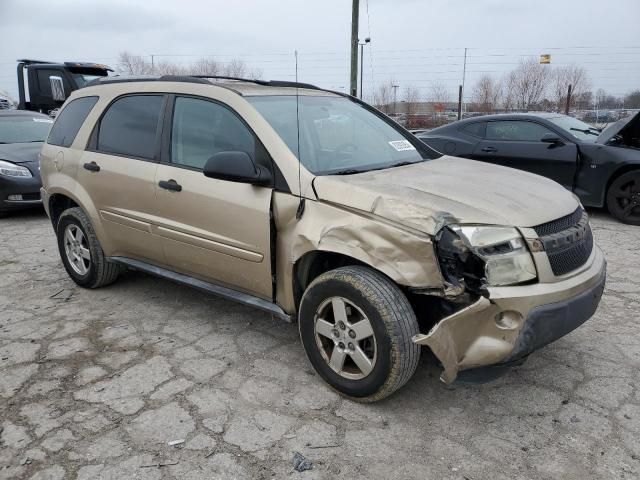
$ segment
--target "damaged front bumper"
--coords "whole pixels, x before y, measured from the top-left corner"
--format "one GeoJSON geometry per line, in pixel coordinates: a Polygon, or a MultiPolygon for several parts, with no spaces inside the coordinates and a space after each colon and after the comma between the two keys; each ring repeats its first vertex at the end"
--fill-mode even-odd
{"type": "Polygon", "coordinates": [[[600,249],[595,247],[587,268],[576,275],[556,282],[506,287],[489,287],[489,298],[482,297],[474,303],[439,321],[428,333],[414,336],[413,341],[418,344],[428,346],[443,365],[441,379],[446,383],[450,383],[457,379],[480,381],[494,377],[532,352],[556,340],[578,327],[594,314],[598,305],[604,288],[606,273],[606,262],[600,249]]]}

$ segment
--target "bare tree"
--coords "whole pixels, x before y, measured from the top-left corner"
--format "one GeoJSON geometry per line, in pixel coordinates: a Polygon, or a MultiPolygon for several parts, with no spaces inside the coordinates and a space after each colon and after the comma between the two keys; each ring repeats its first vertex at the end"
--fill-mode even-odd
{"type": "Polygon", "coordinates": [[[431,82],[430,87],[430,91],[428,95],[428,101],[437,104],[441,104],[443,105],[450,102],[452,97],[451,93],[444,83],[440,80],[436,80],[431,82]]]}
{"type": "Polygon", "coordinates": [[[143,75],[152,73],[152,69],[151,64],[144,59],[144,57],[138,55],[134,55],[125,51],[119,54],[117,66],[116,68],[119,73],[130,75],[143,75]]]}
{"type": "Polygon", "coordinates": [[[626,95],[624,102],[626,108],[640,108],[640,90],[635,90],[626,95]]]}
{"type": "Polygon", "coordinates": [[[532,58],[520,62],[519,66],[509,75],[508,80],[509,84],[507,88],[514,97],[515,105],[518,109],[529,110],[535,108],[537,104],[541,101],[548,86],[549,72],[551,71],[544,65],[539,64],[536,59],[532,58]]]}
{"type": "Polygon", "coordinates": [[[502,86],[500,81],[495,79],[489,75],[482,75],[476,83],[473,89],[472,100],[475,105],[474,109],[481,112],[488,113],[494,112],[498,107],[502,92],[502,86]]]}
{"type": "Polygon", "coordinates": [[[378,86],[373,95],[373,102],[376,107],[381,111],[385,113],[391,113],[392,109],[393,101],[393,88],[394,82],[391,78],[378,86]]]}
{"type": "Polygon", "coordinates": [[[406,113],[409,115],[413,115],[417,113],[418,108],[418,104],[420,101],[420,94],[419,89],[412,85],[406,87],[403,93],[403,100],[406,104],[406,113]]]}
{"type": "Polygon", "coordinates": [[[569,85],[572,85],[571,107],[576,105],[576,99],[580,98],[583,93],[589,89],[589,83],[586,70],[582,67],[574,65],[554,68],[551,80],[551,90],[550,95],[551,99],[555,104],[556,111],[563,111],[566,104],[567,94],[569,85]]]}
{"type": "Polygon", "coordinates": [[[193,75],[213,75],[211,76],[219,75],[223,74],[221,65],[216,61],[212,59],[208,58],[201,58],[189,67],[189,73],[193,75]]]}

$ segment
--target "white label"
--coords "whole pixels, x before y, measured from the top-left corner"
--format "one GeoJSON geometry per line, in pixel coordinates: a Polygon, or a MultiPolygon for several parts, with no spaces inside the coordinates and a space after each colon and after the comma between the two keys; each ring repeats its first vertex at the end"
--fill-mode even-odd
{"type": "Polygon", "coordinates": [[[395,141],[390,141],[388,142],[395,150],[400,151],[405,151],[416,150],[416,149],[409,141],[405,140],[399,140],[395,141]]]}
{"type": "Polygon", "coordinates": [[[48,119],[34,118],[33,119],[34,122],[43,123],[53,123],[53,120],[48,119]]]}

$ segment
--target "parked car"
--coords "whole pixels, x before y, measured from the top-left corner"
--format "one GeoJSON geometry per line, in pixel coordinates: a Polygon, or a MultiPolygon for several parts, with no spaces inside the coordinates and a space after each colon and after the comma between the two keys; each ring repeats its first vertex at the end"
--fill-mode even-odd
{"type": "Polygon", "coordinates": [[[0,217],[4,217],[13,211],[41,205],[40,192],[41,185],[38,158],[39,152],[47,135],[53,121],[45,115],[34,112],[30,112],[15,110],[2,110],[0,114],[0,217]]]}
{"type": "Polygon", "coordinates": [[[443,153],[511,167],[542,175],[554,180],[576,194],[584,206],[599,207],[606,206],[613,216],[625,223],[640,225],[640,114],[617,122],[602,132],[574,118],[558,114],[500,114],[459,121],[418,136],[426,144],[443,153]]]}
{"type": "Polygon", "coordinates": [[[227,80],[164,76],[146,81],[111,78],[74,92],[61,110],[41,153],[44,203],[56,233],[63,265],[72,279],[81,287],[96,288],[112,283],[127,266],[250,305],[298,324],[302,343],[310,361],[321,377],[342,394],[363,401],[380,400],[405,384],[417,368],[422,345],[430,348],[443,366],[442,380],[485,379],[526,358],[531,352],[573,330],[594,314],[604,287],[606,263],[601,250],[594,245],[587,215],[571,193],[546,178],[469,160],[441,156],[383,114],[355,98],[292,82],[227,80]]]}

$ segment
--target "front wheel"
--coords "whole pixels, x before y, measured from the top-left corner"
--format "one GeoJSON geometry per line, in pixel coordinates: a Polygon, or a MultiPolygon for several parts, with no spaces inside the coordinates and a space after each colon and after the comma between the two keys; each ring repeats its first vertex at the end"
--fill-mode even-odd
{"type": "Polygon", "coordinates": [[[107,260],[101,247],[89,218],[81,208],[76,207],[65,210],[60,216],[56,230],[60,255],[66,271],[77,285],[87,288],[96,288],[107,285],[115,281],[121,270],[120,266],[107,260]]]}
{"type": "Polygon", "coordinates": [[[607,191],[607,207],[612,215],[624,223],[635,225],[640,225],[640,170],[635,170],[623,174],[614,180],[607,191]]]}
{"type": "Polygon", "coordinates": [[[399,287],[382,274],[366,267],[350,266],[336,269],[322,274],[312,282],[305,292],[300,305],[299,326],[301,339],[307,355],[314,368],[324,380],[341,393],[358,401],[373,402],[386,397],[404,385],[413,375],[417,367],[421,348],[412,341],[412,337],[419,333],[417,320],[409,302],[399,287]]]}

